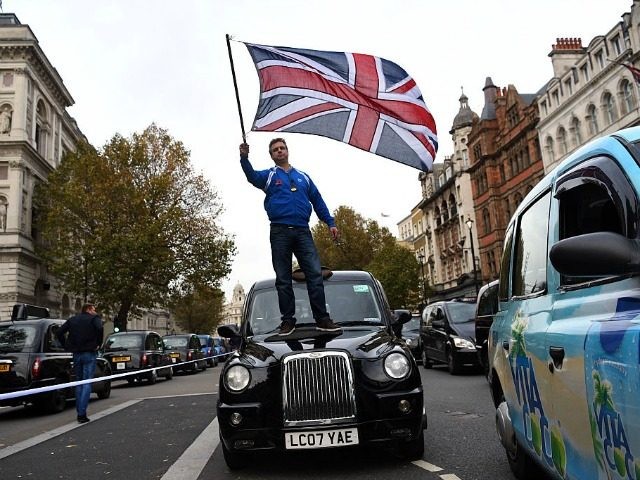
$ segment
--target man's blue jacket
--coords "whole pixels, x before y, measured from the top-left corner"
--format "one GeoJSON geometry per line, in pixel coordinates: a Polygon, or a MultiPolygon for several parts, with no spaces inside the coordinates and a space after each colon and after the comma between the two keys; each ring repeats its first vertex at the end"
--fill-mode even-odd
{"type": "Polygon", "coordinates": [[[304,227],[308,227],[312,205],[318,217],[330,227],[334,227],[335,223],[319,191],[308,175],[303,172],[292,167],[287,173],[282,167],[275,166],[266,170],[255,171],[247,157],[241,156],[240,163],[248,181],[257,188],[262,189],[265,193],[264,207],[272,224],[280,224],[304,227]],[[295,191],[292,191],[292,185],[295,185],[295,191]]]}

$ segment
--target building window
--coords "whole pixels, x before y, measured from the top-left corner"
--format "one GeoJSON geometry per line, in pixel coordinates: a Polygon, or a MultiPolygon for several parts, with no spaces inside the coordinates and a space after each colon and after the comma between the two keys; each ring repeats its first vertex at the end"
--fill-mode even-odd
{"type": "Polygon", "coordinates": [[[8,178],[8,165],[4,164],[6,165],[0,165],[0,180],[7,180],[8,178]]]}
{"type": "Polygon", "coordinates": [[[552,93],[553,105],[555,106],[559,106],[560,102],[559,101],[559,94],[557,90],[553,92],[552,93]]]}
{"type": "Polygon", "coordinates": [[[587,107],[587,121],[589,129],[589,133],[591,136],[595,135],[599,132],[599,128],[597,118],[597,111],[596,106],[592,104],[587,107]]]}
{"type": "Polygon", "coordinates": [[[610,43],[613,50],[616,56],[619,56],[621,53],[620,37],[621,36],[617,35],[611,39],[610,43]]]}
{"type": "Polygon", "coordinates": [[[617,114],[614,100],[612,95],[608,92],[606,92],[603,97],[603,102],[602,106],[604,111],[606,123],[610,124],[614,123],[617,119],[617,114]]]}
{"type": "Polygon", "coordinates": [[[486,235],[490,233],[491,231],[491,224],[489,211],[486,207],[483,211],[482,215],[484,228],[484,234],[486,235]]]}
{"type": "Polygon", "coordinates": [[[541,105],[541,107],[542,111],[545,116],[548,114],[548,108],[547,103],[546,101],[542,101],[540,105],[541,105]]]}
{"type": "Polygon", "coordinates": [[[572,95],[573,93],[573,85],[571,79],[571,77],[564,82],[566,92],[568,95],[572,95]]]}
{"type": "Polygon", "coordinates": [[[466,149],[461,151],[462,163],[463,168],[467,168],[469,163],[468,160],[468,152],[466,149]]]}
{"type": "Polygon", "coordinates": [[[507,112],[507,119],[509,127],[513,127],[519,123],[519,117],[518,106],[519,105],[515,104],[509,108],[507,112]]]}
{"type": "Polygon", "coordinates": [[[554,145],[554,144],[553,140],[551,136],[547,136],[545,143],[545,150],[547,157],[550,161],[551,162],[553,162],[555,158],[554,145]]]}
{"type": "Polygon", "coordinates": [[[571,125],[570,129],[572,134],[574,148],[579,146],[582,145],[581,128],[580,122],[578,118],[574,117],[571,121],[571,125]]]}
{"type": "Polygon", "coordinates": [[[566,132],[564,128],[565,127],[560,127],[557,132],[557,136],[559,155],[564,155],[567,153],[567,149],[566,132]]]}
{"type": "Polygon", "coordinates": [[[626,114],[632,111],[635,107],[635,100],[633,88],[632,84],[626,79],[621,83],[619,95],[621,100],[621,109],[623,114],[626,114]]]}
{"type": "Polygon", "coordinates": [[[475,160],[475,161],[479,161],[481,159],[482,153],[480,144],[476,144],[473,149],[475,160]]]}
{"type": "Polygon", "coordinates": [[[587,62],[580,67],[580,71],[583,79],[585,83],[589,82],[590,78],[589,75],[588,66],[587,62]]]}
{"type": "Polygon", "coordinates": [[[600,69],[603,69],[604,67],[604,63],[603,52],[602,50],[598,50],[600,51],[596,52],[595,57],[596,62],[600,69]]]}

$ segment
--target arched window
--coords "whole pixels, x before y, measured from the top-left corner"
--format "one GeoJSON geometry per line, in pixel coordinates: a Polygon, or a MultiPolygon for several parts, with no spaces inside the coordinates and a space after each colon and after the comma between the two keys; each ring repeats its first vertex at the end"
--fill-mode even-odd
{"type": "Polygon", "coordinates": [[[484,233],[488,235],[491,231],[491,224],[489,211],[486,207],[483,211],[482,215],[484,227],[484,233]]]}
{"type": "Polygon", "coordinates": [[[449,215],[448,208],[446,201],[442,203],[441,207],[442,219],[443,223],[447,221],[449,219],[449,215]]]}
{"type": "Polygon", "coordinates": [[[547,156],[547,157],[552,163],[555,159],[554,144],[553,139],[551,136],[547,136],[546,140],[545,141],[545,152],[547,156]]]}
{"type": "Polygon", "coordinates": [[[44,102],[40,99],[37,104],[36,113],[36,123],[35,136],[36,150],[44,157],[46,157],[47,134],[49,127],[47,112],[44,102]]]}
{"type": "Polygon", "coordinates": [[[450,214],[451,218],[455,218],[457,215],[457,203],[453,194],[453,193],[449,195],[449,200],[448,198],[449,204],[450,214]]]}
{"type": "Polygon", "coordinates": [[[436,227],[438,227],[440,226],[442,222],[440,214],[440,209],[437,207],[435,207],[434,214],[435,219],[436,223],[436,227]]]}
{"type": "Polygon", "coordinates": [[[566,130],[562,127],[559,127],[558,131],[557,132],[558,150],[559,155],[564,155],[568,152],[567,147],[566,130]]]}
{"type": "Polygon", "coordinates": [[[8,202],[5,196],[0,196],[0,232],[5,232],[7,228],[7,222],[8,202]]]}
{"type": "Polygon", "coordinates": [[[614,123],[617,119],[617,113],[615,104],[613,96],[609,92],[605,92],[603,96],[602,107],[604,112],[605,120],[608,124],[614,123]]]}
{"type": "Polygon", "coordinates": [[[589,129],[589,133],[591,136],[596,135],[599,131],[597,116],[597,110],[594,104],[590,104],[587,108],[587,121],[589,129]]]}
{"type": "Polygon", "coordinates": [[[570,130],[572,135],[573,145],[574,147],[578,147],[582,145],[581,126],[580,120],[576,117],[571,118],[571,123],[570,130]]]}
{"type": "Polygon", "coordinates": [[[635,107],[635,99],[633,87],[629,81],[625,79],[621,82],[619,94],[622,114],[626,114],[632,111],[635,107]]]}

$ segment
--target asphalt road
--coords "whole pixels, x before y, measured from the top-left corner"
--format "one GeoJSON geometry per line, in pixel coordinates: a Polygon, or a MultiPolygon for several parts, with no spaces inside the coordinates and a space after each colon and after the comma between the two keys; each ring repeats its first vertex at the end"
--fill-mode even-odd
{"type": "Polygon", "coordinates": [[[111,398],[102,401],[93,397],[89,407],[90,424],[76,424],[73,402],[69,402],[67,410],[57,415],[38,415],[30,409],[19,407],[0,409],[0,479],[137,479],[185,480],[315,478],[349,479],[458,480],[513,480],[504,453],[495,432],[494,414],[487,383],[483,376],[475,373],[450,376],[445,369],[421,370],[423,380],[429,425],[425,435],[426,448],[423,460],[412,463],[396,459],[387,451],[381,449],[369,450],[337,449],[289,454],[258,455],[247,469],[231,473],[224,462],[219,444],[215,407],[220,366],[197,374],[177,375],[170,381],[159,380],[156,385],[129,385],[123,381],[114,382],[111,398]]]}

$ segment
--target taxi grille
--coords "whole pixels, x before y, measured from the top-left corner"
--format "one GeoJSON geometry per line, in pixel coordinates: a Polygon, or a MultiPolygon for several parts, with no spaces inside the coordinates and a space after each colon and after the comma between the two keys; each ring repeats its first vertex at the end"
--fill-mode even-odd
{"type": "Polygon", "coordinates": [[[297,424],[336,423],[353,419],[356,412],[353,385],[353,375],[351,363],[347,354],[342,352],[310,352],[286,357],[283,362],[283,385],[284,419],[285,425],[297,424]]]}

